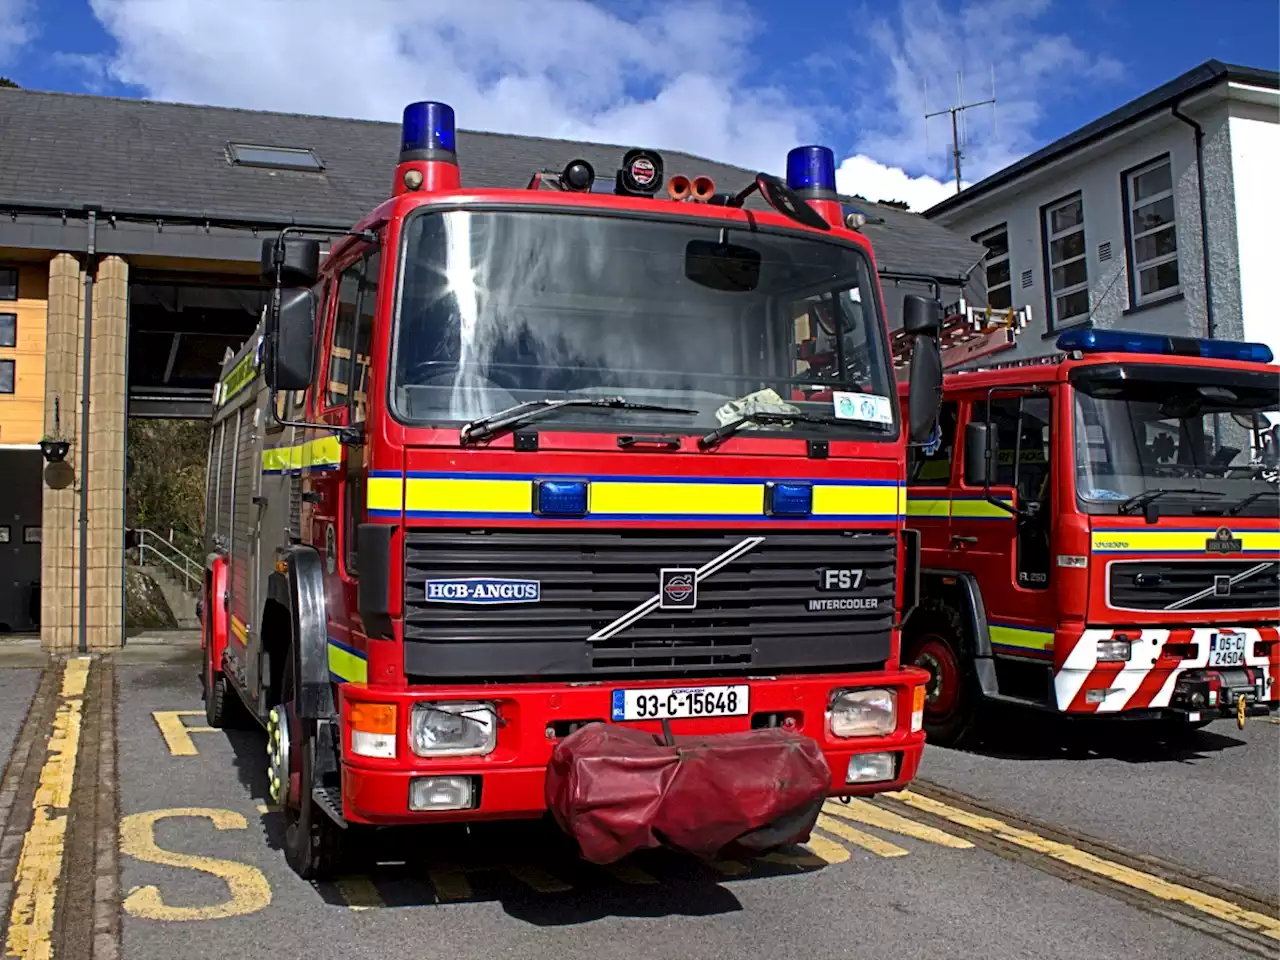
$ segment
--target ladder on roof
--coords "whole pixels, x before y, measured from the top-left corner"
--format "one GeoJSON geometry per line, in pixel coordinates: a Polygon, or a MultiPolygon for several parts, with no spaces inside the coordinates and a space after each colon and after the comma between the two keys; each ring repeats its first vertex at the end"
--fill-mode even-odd
{"type": "MultiPolygon", "coordinates": [[[[959,301],[944,307],[940,339],[940,346],[944,371],[953,370],[963,365],[1010,349],[1014,346],[1017,334],[1028,326],[1031,315],[1030,307],[998,309],[989,307],[971,307],[962,297],[959,301]]],[[[908,377],[911,340],[899,329],[892,336],[892,349],[896,379],[904,383],[908,377]]]]}

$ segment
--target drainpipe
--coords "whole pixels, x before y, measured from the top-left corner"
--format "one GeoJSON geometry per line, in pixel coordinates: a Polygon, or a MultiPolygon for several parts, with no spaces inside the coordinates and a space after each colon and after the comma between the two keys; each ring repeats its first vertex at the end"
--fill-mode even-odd
{"type": "Polygon", "coordinates": [[[80,432],[81,463],[80,468],[79,565],[79,653],[87,653],[87,576],[88,554],[87,546],[89,490],[88,482],[89,466],[90,390],[94,273],[94,261],[96,254],[96,209],[87,209],[87,232],[84,289],[84,327],[82,369],[82,412],[80,432]]]}
{"type": "Polygon", "coordinates": [[[1206,304],[1207,336],[1212,339],[1215,335],[1215,324],[1210,267],[1210,257],[1208,241],[1208,227],[1205,180],[1204,175],[1203,130],[1200,124],[1180,111],[1180,103],[1175,103],[1171,111],[1172,116],[1192,127],[1195,139],[1199,208],[1202,242],[1202,258],[1206,304]]]}

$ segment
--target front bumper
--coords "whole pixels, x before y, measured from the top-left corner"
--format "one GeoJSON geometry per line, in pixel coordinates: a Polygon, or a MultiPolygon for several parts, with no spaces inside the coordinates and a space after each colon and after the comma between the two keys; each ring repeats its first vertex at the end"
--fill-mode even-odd
{"type": "MultiPolygon", "coordinates": [[[[406,691],[389,691],[353,683],[342,684],[342,791],[345,818],[354,823],[388,824],[534,818],[546,812],[544,789],[547,767],[555,744],[587,721],[609,721],[612,690],[745,683],[752,689],[748,716],[669,720],[672,734],[717,734],[767,725],[785,725],[816,740],[832,772],[830,795],[866,795],[904,787],[916,774],[924,744],[924,732],[911,730],[914,689],[928,681],[926,672],[910,667],[899,670],[853,674],[809,675],[769,679],[657,680],[458,687],[416,687],[406,691]],[[411,752],[407,727],[413,703],[427,700],[482,700],[496,703],[501,717],[495,749],[486,756],[423,758],[411,752]],[[897,725],[888,736],[841,739],[828,734],[826,712],[832,690],[889,686],[897,693],[897,725]],[[396,759],[377,759],[353,755],[347,717],[352,703],[395,704],[397,718],[396,759]],[[477,777],[474,807],[450,811],[410,811],[410,780],[423,777],[477,777]],[[892,753],[895,759],[893,779],[849,785],[846,779],[852,757],[870,753],[892,753]]],[[[663,732],[659,722],[635,721],[625,725],[656,734],[663,732]]]]}
{"type": "Polygon", "coordinates": [[[1199,712],[1201,719],[1235,714],[1240,696],[1246,697],[1246,713],[1271,712],[1280,696],[1280,645],[1275,628],[1226,624],[1201,627],[1089,628],[1055,632],[1055,651],[1066,651],[1066,655],[1054,657],[1060,665],[1053,671],[1057,707],[1062,712],[1092,714],[1123,713],[1137,716],[1186,715],[1199,712]],[[1236,633],[1245,635],[1245,663],[1221,667],[1210,663],[1211,640],[1216,633],[1236,633]],[[1099,661],[1097,653],[1098,642],[1123,639],[1130,641],[1130,659],[1122,662],[1099,661]]]}

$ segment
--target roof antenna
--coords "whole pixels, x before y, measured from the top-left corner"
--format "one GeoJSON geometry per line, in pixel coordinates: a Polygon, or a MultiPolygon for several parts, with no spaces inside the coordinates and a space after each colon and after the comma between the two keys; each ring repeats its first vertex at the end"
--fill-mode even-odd
{"type": "Polygon", "coordinates": [[[957,193],[961,192],[961,161],[963,156],[962,147],[967,146],[967,128],[964,115],[965,111],[983,105],[992,105],[994,114],[995,99],[994,80],[994,64],[992,64],[992,97],[986,100],[969,103],[964,103],[962,73],[957,72],[957,100],[954,106],[930,113],[926,112],[924,118],[926,120],[949,113],[951,120],[953,148],[952,152],[957,193]]]}

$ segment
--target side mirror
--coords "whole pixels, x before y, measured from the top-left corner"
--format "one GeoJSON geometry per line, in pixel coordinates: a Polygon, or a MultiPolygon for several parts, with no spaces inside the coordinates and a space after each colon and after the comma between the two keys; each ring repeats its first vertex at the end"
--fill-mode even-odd
{"type": "Polygon", "coordinates": [[[316,319],[315,296],[309,288],[288,288],[280,291],[279,308],[268,328],[264,360],[266,381],[270,388],[279,391],[305,390],[311,383],[316,319]]]}
{"type": "Polygon", "coordinates": [[[990,466],[998,448],[998,434],[995,426],[984,422],[971,422],[966,425],[965,434],[964,467],[964,481],[967,486],[989,488],[993,479],[993,471],[990,466]]]}
{"type": "Polygon", "coordinates": [[[1276,423],[1263,433],[1262,462],[1269,467],[1280,465],[1280,423],[1276,423]]]}
{"type": "Polygon", "coordinates": [[[907,336],[935,335],[940,331],[941,325],[942,306],[938,300],[915,294],[906,294],[903,303],[903,331],[907,336]]]}
{"type": "Polygon", "coordinates": [[[288,237],[263,240],[261,252],[260,273],[263,280],[274,286],[276,279],[276,257],[278,249],[281,257],[280,270],[281,285],[287,287],[309,287],[315,284],[319,276],[320,245],[319,240],[288,237]]]}
{"type": "Polygon", "coordinates": [[[941,402],[943,373],[939,346],[935,336],[917,336],[912,344],[907,406],[908,438],[912,443],[923,443],[929,438],[935,426],[941,402]]]}

